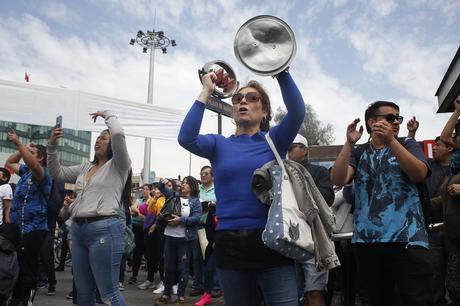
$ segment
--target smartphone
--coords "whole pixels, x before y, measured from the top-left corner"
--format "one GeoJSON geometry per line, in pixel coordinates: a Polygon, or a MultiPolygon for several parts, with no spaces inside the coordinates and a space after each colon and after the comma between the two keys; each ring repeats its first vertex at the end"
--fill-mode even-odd
{"type": "Polygon", "coordinates": [[[56,117],[56,122],[55,127],[57,128],[61,128],[62,126],[62,119],[63,119],[62,115],[60,115],[56,117]]]}

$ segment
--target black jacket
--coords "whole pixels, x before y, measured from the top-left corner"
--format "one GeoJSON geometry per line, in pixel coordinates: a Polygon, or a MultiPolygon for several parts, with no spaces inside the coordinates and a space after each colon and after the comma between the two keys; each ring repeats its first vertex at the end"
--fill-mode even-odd
{"type": "Polygon", "coordinates": [[[312,177],[317,187],[328,205],[330,206],[333,204],[335,197],[332,184],[330,180],[330,175],[328,170],[324,167],[312,164],[306,159],[300,162],[307,170],[308,170],[312,177]]]}

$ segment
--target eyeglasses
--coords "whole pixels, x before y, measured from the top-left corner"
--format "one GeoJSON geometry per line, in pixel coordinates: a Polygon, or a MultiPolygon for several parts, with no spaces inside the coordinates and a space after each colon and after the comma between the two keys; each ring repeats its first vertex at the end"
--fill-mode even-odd
{"type": "Polygon", "coordinates": [[[391,124],[392,124],[396,121],[399,123],[397,124],[402,124],[404,118],[403,117],[398,115],[392,114],[380,115],[378,114],[374,116],[377,117],[384,117],[387,122],[391,124]]]}
{"type": "Polygon", "coordinates": [[[250,103],[257,102],[261,97],[259,93],[257,92],[247,92],[246,94],[238,93],[233,95],[232,98],[232,104],[235,105],[239,103],[245,98],[246,102],[250,103]]]}

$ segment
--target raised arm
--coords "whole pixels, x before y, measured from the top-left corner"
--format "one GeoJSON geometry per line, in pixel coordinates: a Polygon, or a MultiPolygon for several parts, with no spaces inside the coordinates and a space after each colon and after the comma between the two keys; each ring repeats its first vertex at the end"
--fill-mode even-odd
{"type": "Polygon", "coordinates": [[[178,141],[181,146],[192,153],[205,158],[211,159],[213,155],[215,146],[215,138],[211,135],[200,135],[199,133],[207,100],[213,91],[215,85],[212,80],[216,78],[215,73],[208,73],[202,77],[203,88],[198,98],[194,103],[184,119],[178,137],[178,141]]]}
{"type": "Polygon", "coordinates": [[[441,134],[441,140],[458,149],[452,138],[452,134],[455,128],[456,123],[458,119],[460,116],[460,94],[455,101],[454,104],[454,111],[451,116],[448,120],[441,134]]]}
{"type": "Polygon", "coordinates": [[[128,171],[131,167],[131,161],[128,152],[124,132],[122,127],[119,121],[115,115],[109,110],[104,111],[91,114],[94,120],[99,116],[103,117],[111,135],[111,143],[113,154],[112,160],[115,165],[119,170],[124,171],[128,171]]]}
{"type": "Polygon", "coordinates": [[[357,125],[361,119],[356,118],[352,123],[348,125],[346,135],[347,135],[347,139],[335,161],[334,165],[331,171],[331,181],[333,185],[339,186],[343,186],[350,182],[353,177],[355,173],[355,169],[350,165],[350,161],[352,150],[354,145],[361,137],[363,133],[363,126],[360,126],[359,130],[356,130],[357,125]]]}
{"type": "MultiPolygon", "coordinates": [[[[38,180],[42,180],[45,176],[45,172],[38,158],[32,154],[31,150],[34,146],[32,143],[26,146],[20,142],[19,138],[13,129],[8,129],[8,140],[12,143],[17,147],[19,152],[19,156],[24,160],[24,162],[31,171],[33,176],[38,180]]],[[[19,165],[18,155],[13,154],[6,162],[6,166],[11,169],[17,174],[19,174],[19,169],[18,165],[19,165]]],[[[36,153],[39,154],[39,152],[36,153]]]]}
{"type": "Polygon", "coordinates": [[[279,125],[272,128],[270,132],[270,135],[280,153],[284,155],[294,139],[300,128],[305,116],[305,105],[301,94],[297,86],[288,72],[282,72],[277,76],[283,99],[287,109],[287,113],[279,125]]]}
{"type": "Polygon", "coordinates": [[[66,167],[67,166],[61,166],[59,160],[57,152],[57,148],[59,139],[63,136],[63,128],[53,128],[50,138],[47,145],[47,164],[50,175],[54,178],[60,179],[61,181],[69,183],[75,183],[79,174],[83,171],[83,165],[79,165],[66,167]]]}
{"type": "Polygon", "coordinates": [[[417,121],[415,116],[408,121],[407,125],[408,133],[407,138],[410,138],[415,139],[416,133],[419,127],[419,121],[417,121]]]}

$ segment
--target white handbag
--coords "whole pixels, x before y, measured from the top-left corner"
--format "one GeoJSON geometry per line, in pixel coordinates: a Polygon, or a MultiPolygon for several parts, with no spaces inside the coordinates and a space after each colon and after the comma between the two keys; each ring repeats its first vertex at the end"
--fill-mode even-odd
{"type": "Polygon", "coordinates": [[[266,138],[268,143],[276,158],[278,165],[271,167],[274,194],[272,203],[270,207],[266,227],[262,234],[262,241],[269,247],[286,256],[301,262],[308,260],[314,255],[314,243],[310,226],[307,222],[304,213],[300,211],[295,196],[291,181],[285,169],[284,164],[271,139],[267,131],[266,138]]]}

